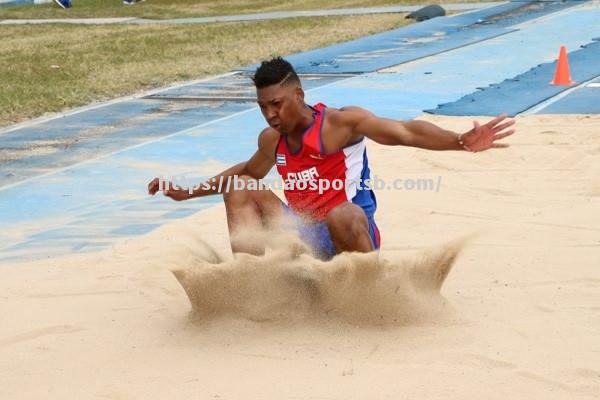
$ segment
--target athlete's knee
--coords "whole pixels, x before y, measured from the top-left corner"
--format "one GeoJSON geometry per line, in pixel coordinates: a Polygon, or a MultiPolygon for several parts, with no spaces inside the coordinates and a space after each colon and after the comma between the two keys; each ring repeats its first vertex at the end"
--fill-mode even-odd
{"type": "Polygon", "coordinates": [[[365,213],[360,207],[350,203],[346,203],[335,208],[328,213],[326,217],[326,222],[332,236],[342,240],[346,239],[350,240],[354,238],[358,237],[366,232],[368,233],[368,220],[365,213]]]}

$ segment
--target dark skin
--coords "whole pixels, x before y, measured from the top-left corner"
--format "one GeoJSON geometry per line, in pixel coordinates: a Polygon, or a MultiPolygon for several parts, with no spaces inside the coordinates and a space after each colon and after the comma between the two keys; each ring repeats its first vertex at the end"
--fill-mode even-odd
{"type": "MultiPolygon", "coordinates": [[[[349,106],[338,109],[327,107],[322,133],[325,154],[335,153],[344,147],[365,137],[383,145],[415,147],[432,150],[482,151],[508,147],[508,144],[497,142],[513,134],[515,121],[503,114],[482,125],[475,121],[472,129],[461,134],[450,131],[425,121],[402,121],[380,118],[360,107],[349,106]]],[[[285,135],[291,151],[296,151],[301,147],[302,133],[313,123],[313,111],[305,105],[304,92],[299,82],[291,80],[283,84],[276,84],[257,90],[257,101],[265,120],[270,125],[259,134],[257,151],[246,161],[239,163],[215,176],[216,181],[232,176],[243,176],[247,179],[263,179],[275,165],[275,150],[281,135],[285,135]]],[[[276,222],[282,215],[281,200],[269,190],[245,191],[223,193],[226,207],[233,252],[263,253],[264,247],[255,245],[249,246],[233,237],[245,227],[265,227],[276,222]]],[[[325,219],[337,252],[348,251],[358,251],[365,252],[373,250],[368,232],[368,222],[363,210],[359,206],[346,202],[330,211],[325,219]]],[[[186,188],[169,188],[162,191],[164,195],[178,201],[220,193],[217,187],[206,189],[201,185],[190,194],[186,188]]],[[[148,191],[152,196],[159,191],[159,181],[156,177],[148,184],[148,191]]]]}

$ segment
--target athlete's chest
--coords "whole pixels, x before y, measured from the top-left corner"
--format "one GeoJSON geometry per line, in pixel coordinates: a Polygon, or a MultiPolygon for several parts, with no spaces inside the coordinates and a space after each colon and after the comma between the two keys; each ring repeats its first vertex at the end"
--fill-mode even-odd
{"type": "Polygon", "coordinates": [[[303,181],[309,181],[342,173],[345,169],[345,155],[343,151],[339,151],[332,154],[324,154],[321,150],[320,146],[304,142],[302,146],[297,153],[292,153],[285,142],[282,140],[277,149],[276,156],[276,166],[279,174],[286,180],[303,181]]]}

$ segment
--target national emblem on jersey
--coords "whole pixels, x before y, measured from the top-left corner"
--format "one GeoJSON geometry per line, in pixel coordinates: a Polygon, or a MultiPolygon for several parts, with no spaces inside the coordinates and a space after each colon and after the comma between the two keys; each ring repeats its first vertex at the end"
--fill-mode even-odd
{"type": "Polygon", "coordinates": [[[286,159],[285,154],[276,153],[276,165],[285,166],[286,166],[286,159]]]}

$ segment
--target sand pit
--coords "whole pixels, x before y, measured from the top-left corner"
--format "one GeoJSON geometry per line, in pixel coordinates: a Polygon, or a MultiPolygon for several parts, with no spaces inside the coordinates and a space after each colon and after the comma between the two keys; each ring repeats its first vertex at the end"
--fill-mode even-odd
{"type": "MultiPolygon", "coordinates": [[[[300,252],[271,252],[260,262],[250,257],[231,261],[222,205],[164,226],[143,237],[129,239],[109,251],[1,266],[0,295],[0,399],[157,399],[172,398],[245,399],[486,398],[594,399],[600,391],[600,308],[600,213],[600,116],[534,116],[518,118],[518,134],[511,138],[511,149],[472,154],[385,147],[369,144],[369,158],[374,172],[383,179],[442,178],[440,191],[379,191],[377,220],[383,236],[379,261],[371,255],[338,257],[328,267],[300,252]],[[423,283],[442,265],[453,266],[440,292],[423,283]],[[201,290],[210,268],[215,268],[209,291],[201,290]],[[475,233],[462,248],[453,241],[475,233]],[[189,298],[171,271],[175,271],[188,290],[189,298]],[[415,271],[430,271],[416,279],[415,271]],[[268,285],[274,273],[278,284],[268,285]],[[234,286],[221,291],[224,283],[234,286]]],[[[430,118],[454,130],[468,129],[472,118],[430,118]]]]}
{"type": "Polygon", "coordinates": [[[228,262],[221,262],[213,257],[187,268],[173,270],[174,274],[186,292],[191,303],[193,316],[199,323],[223,316],[260,322],[275,321],[308,321],[313,322],[339,320],[359,326],[384,325],[401,325],[434,319],[443,312],[445,303],[439,291],[463,245],[461,241],[425,252],[417,258],[400,262],[391,262],[380,258],[378,253],[362,254],[343,253],[326,262],[314,258],[300,241],[289,234],[290,240],[282,241],[280,233],[273,232],[271,237],[277,238],[278,242],[263,256],[241,255],[228,262]]]}

